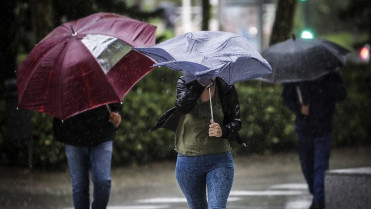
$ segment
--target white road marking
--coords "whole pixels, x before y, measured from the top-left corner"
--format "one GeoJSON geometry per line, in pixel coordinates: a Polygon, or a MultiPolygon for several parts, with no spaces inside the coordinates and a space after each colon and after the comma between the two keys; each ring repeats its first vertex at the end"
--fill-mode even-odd
{"type": "Polygon", "coordinates": [[[307,190],[308,188],[307,184],[298,184],[293,183],[289,184],[279,184],[270,186],[270,189],[281,189],[298,190],[307,190]]]}
{"type": "Polygon", "coordinates": [[[307,192],[301,191],[285,191],[271,190],[268,190],[264,191],[231,191],[230,195],[233,196],[286,196],[299,195],[303,195],[307,194],[307,192]]]}

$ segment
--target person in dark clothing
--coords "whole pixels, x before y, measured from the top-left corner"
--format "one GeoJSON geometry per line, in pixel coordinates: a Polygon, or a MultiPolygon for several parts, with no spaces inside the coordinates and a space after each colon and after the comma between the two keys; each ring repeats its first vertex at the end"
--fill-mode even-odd
{"type": "Polygon", "coordinates": [[[115,103],[93,109],[82,113],[62,121],[54,117],[53,124],[54,138],[58,141],[65,143],[65,150],[72,183],[74,209],[90,209],[89,180],[89,169],[91,166],[92,174],[92,180],[94,187],[92,209],[106,209],[109,200],[111,187],[111,171],[112,145],[116,130],[121,122],[121,117],[119,113],[123,105],[115,103]]]}
{"type": "Polygon", "coordinates": [[[335,110],[335,103],[342,101],[346,98],[346,87],[338,71],[330,71],[329,73],[315,80],[284,84],[284,88],[281,95],[284,103],[292,112],[296,114],[295,130],[298,141],[298,151],[302,170],[310,191],[313,196],[313,200],[310,209],[320,209],[325,208],[324,179],[324,173],[329,167],[330,152],[333,135],[333,117],[335,110]]]}
{"type": "Polygon", "coordinates": [[[226,208],[227,200],[232,186],[234,175],[234,165],[230,145],[228,140],[239,139],[238,131],[240,130],[241,126],[239,103],[235,87],[224,82],[222,79],[216,78],[215,85],[211,85],[210,80],[196,80],[187,84],[183,76],[178,79],[177,86],[177,98],[175,103],[175,107],[166,112],[158,121],[153,130],[162,127],[168,128],[176,132],[175,141],[175,150],[178,154],[176,165],[176,179],[187,200],[190,209],[226,208]],[[211,101],[213,105],[214,121],[210,120],[210,96],[207,88],[210,88],[211,94],[211,101]]]}

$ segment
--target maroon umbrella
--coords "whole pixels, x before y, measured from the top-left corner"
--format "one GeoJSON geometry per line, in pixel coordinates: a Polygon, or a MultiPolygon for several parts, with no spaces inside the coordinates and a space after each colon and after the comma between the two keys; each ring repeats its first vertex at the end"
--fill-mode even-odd
{"type": "Polygon", "coordinates": [[[82,112],[106,104],[120,102],[132,87],[153,68],[149,67],[154,63],[149,58],[131,49],[132,47],[151,46],[155,44],[155,35],[156,27],[152,25],[115,14],[109,13],[98,13],[70,22],[65,23],[54,29],[51,33],[38,43],[26,58],[17,71],[18,99],[18,107],[46,113],[60,119],[65,119],[82,112]]]}

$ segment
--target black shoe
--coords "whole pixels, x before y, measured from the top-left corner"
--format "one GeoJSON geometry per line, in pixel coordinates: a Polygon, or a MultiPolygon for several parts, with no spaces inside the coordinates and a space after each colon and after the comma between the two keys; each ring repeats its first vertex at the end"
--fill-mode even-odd
{"type": "Polygon", "coordinates": [[[309,209],[325,209],[325,204],[323,203],[312,203],[309,209]]]}

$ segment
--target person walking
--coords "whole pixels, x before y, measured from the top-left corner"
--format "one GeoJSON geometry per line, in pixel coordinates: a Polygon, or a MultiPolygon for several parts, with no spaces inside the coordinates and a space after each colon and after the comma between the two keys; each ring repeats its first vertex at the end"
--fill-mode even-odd
{"type": "Polygon", "coordinates": [[[184,77],[182,75],[177,82],[177,95],[175,106],[166,112],[157,122],[152,131],[160,127],[164,127],[175,131],[175,151],[178,152],[175,171],[177,181],[186,199],[190,209],[226,208],[227,200],[232,187],[234,176],[234,164],[229,140],[234,140],[241,141],[240,136],[237,134],[241,127],[239,102],[236,90],[233,85],[229,85],[221,79],[217,78],[212,83],[210,79],[205,79],[201,78],[186,84],[184,77]],[[210,89],[214,115],[214,121],[210,120],[210,97],[208,87],[210,89]]]}
{"type": "Polygon", "coordinates": [[[281,96],[285,105],[296,115],[295,130],[298,142],[298,150],[300,162],[303,174],[308,185],[310,193],[314,196],[310,209],[321,209],[325,208],[324,177],[325,172],[329,167],[331,143],[333,136],[333,117],[335,110],[335,104],[345,99],[347,94],[346,87],[339,73],[334,70],[316,80],[293,83],[285,83],[281,96]]]}
{"type": "Polygon", "coordinates": [[[89,168],[91,167],[92,174],[93,190],[93,201],[91,207],[93,209],[106,209],[109,200],[111,187],[111,172],[112,146],[115,133],[121,122],[121,116],[119,113],[122,107],[120,103],[115,103],[93,109],[82,113],[62,121],[54,117],[53,124],[54,138],[58,141],[65,143],[65,151],[72,183],[73,199],[74,209],[90,209],[89,181],[89,168]]]}

